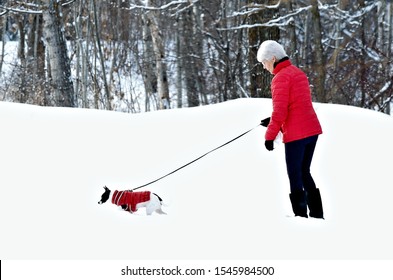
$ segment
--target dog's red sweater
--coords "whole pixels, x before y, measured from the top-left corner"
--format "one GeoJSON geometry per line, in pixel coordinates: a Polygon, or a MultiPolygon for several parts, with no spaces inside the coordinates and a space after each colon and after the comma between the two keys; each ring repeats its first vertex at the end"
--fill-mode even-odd
{"type": "Polygon", "coordinates": [[[135,212],[137,210],[136,207],[137,204],[140,203],[150,200],[150,198],[151,192],[149,191],[140,192],[124,191],[119,191],[115,190],[112,197],[112,203],[117,205],[119,206],[126,205],[126,209],[123,210],[135,212]]]}

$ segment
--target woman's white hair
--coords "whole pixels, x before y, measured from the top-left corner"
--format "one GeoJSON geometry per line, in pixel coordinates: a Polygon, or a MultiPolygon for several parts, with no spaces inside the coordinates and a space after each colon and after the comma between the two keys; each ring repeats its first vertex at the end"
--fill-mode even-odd
{"type": "Polygon", "coordinates": [[[261,62],[273,59],[275,56],[277,60],[279,60],[287,56],[287,55],[282,45],[277,42],[273,40],[265,40],[260,46],[257,53],[257,59],[260,63],[261,62]]]}

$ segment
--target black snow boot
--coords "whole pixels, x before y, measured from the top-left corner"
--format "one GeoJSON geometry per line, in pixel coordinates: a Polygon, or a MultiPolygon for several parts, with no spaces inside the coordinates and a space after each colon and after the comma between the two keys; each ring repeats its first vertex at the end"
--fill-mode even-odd
{"type": "Polygon", "coordinates": [[[307,202],[309,210],[310,210],[309,215],[310,217],[324,219],[323,212],[322,202],[320,192],[318,188],[315,189],[307,192],[307,202]]]}
{"type": "Polygon", "coordinates": [[[308,218],[307,211],[307,206],[306,195],[305,191],[301,190],[303,191],[298,191],[290,193],[290,198],[292,206],[293,211],[295,215],[295,216],[299,216],[303,217],[308,218]]]}

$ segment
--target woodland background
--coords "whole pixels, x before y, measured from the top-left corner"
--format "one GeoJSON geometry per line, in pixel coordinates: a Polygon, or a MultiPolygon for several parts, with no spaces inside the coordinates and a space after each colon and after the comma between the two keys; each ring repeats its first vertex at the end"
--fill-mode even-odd
{"type": "Polygon", "coordinates": [[[182,0],[175,1],[153,0],[110,0],[106,1],[90,0],[36,0],[22,1],[0,0],[0,100],[41,105],[103,109],[130,112],[144,112],[152,110],[200,106],[243,97],[270,97],[270,86],[271,76],[256,59],[256,52],[261,42],[267,39],[277,40],[284,45],[293,63],[303,69],[309,77],[314,101],[358,106],[390,114],[393,101],[393,68],[392,64],[393,0],[374,1],[358,0],[259,0],[255,1],[182,0]],[[17,44],[17,55],[10,63],[7,59],[7,48],[8,44],[17,44]]]}

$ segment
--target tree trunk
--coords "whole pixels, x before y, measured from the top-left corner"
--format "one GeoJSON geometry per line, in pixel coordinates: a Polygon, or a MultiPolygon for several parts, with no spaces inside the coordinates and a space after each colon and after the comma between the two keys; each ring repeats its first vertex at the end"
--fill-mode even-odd
{"type": "Polygon", "coordinates": [[[183,67],[182,50],[182,46],[181,48],[182,42],[182,38],[181,36],[183,24],[182,18],[179,14],[177,17],[176,23],[178,28],[178,31],[175,36],[176,36],[176,51],[177,55],[176,66],[177,78],[176,82],[177,94],[177,108],[182,108],[183,106],[183,67]]]}
{"type": "Polygon", "coordinates": [[[96,0],[93,0],[94,23],[95,27],[95,32],[96,42],[98,50],[99,59],[102,71],[102,77],[104,84],[104,88],[106,100],[106,109],[111,110],[112,110],[112,103],[113,99],[110,93],[110,92],[107,80],[106,73],[105,63],[102,49],[98,23],[98,16],[96,4],[96,0]]]}
{"type": "MultiPolygon", "coordinates": [[[[297,43],[297,39],[295,21],[293,20],[289,23],[288,30],[289,40],[290,44],[288,47],[288,56],[289,54],[291,60],[295,65],[299,65],[299,57],[300,53],[298,49],[297,43]]],[[[287,0],[289,1],[284,1],[284,5],[286,5],[287,11],[287,12],[291,12],[293,9],[293,4],[294,6],[293,0],[287,0]]]]}
{"type": "Polygon", "coordinates": [[[157,80],[154,74],[154,70],[153,63],[154,51],[152,46],[151,35],[148,28],[147,24],[148,20],[146,14],[142,14],[142,33],[143,57],[141,69],[142,77],[144,83],[145,91],[145,111],[150,111],[150,100],[154,93],[157,92],[157,80]]]}
{"type": "Polygon", "coordinates": [[[5,49],[6,31],[6,19],[5,15],[2,19],[0,16],[0,20],[2,25],[1,31],[2,29],[2,34],[0,35],[2,47],[2,51],[0,55],[0,78],[2,74],[2,68],[4,59],[5,49]]]}
{"type": "Polygon", "coordinates": [[[27,46],[28,44],[27,57],[27,68],[31,75],[31,81],[29,87],[34,94],[35,95],[31,96],[33,104],[37,104],[43,106],[50,105],[46,99],[47,94],[45,84],[46,77],[45,76],[45,46],[42,40],[43,34],[43,20],[42,15],[33,15],[31,21],[31,27],[28,35],[27,46]]]}
{"type": "Polygon", "coordinates": [[[17,96],[18,102],[22,103],[26,103],[28,99],[29,96],[27,88],[27,82],[28,72],[27,74],[25,47],[25,36],[23,19],[24,18],[20,15],[17,16],[17,21],[19,33],[19,41],[20,39],[18,46],[18,59],[19,57],[21,63],[19,73],[18,95],[17,96]]]}
{"type": "Polygon", "coordinates": [[[71,71],[69,58],[67,52],[67,48],[65,38],[63,32],[63,26],[61,22],[61,6],[59,2],[55,0],[46,0],[49,1],[48,6],[44,8],[43,12],[44,26],[44,36],[48,53],[48,57],[50,65],[50,83],[54,100],[54,105],[66,107],[74,107],[75,105],[74,90],[71,78],[71,71]]]}
{"type": "Polygon", "coordinates": [[[80,94],[82,101],[82,105],[85,109],[89,107],[88,96],[88,92],[89,78],[88,80],[90,65],[90,46],[92,29],[92,25],[91,20],[86,20],[84,26],[82,25],[83,21],[83,11],[82,0],[79,7],[79,21],[80,25],[78,29],[78,32],[80,40],[78,40],[78,44],[81,56],[81,94],[80,94]],[[85,43],[84,45],[82,39],[85,32],[85,43]]]}
{"type": "Polygon", "coordinates": [[[315,46],[313,54],[314,61],[313,61],[316,77],[314,82],[315,86],[314,92],[315,90],[316,101],[321,102],[327,102],[328,98],[325,93],[325,81],[326,77],[325,60],[323,47],[322,42],[322,30],[319,10],[318,5],[318,0],[311,0],[312,7],[311,11],[312,17],[312,24],[313,28],[314,42],[315,46]]]}
{"type": "MultiPolygon", "coordinates": [[[[151,10],[147,12],[148,26],[151,32],[154,52],[156,63],[157,85],[157,89],[159,97],[159,109],[169,109],[170,107],[169,89],[167,75],[165,59],[165,52],[163,40],[159,27],[156,13],[151,10]]],[[[153,6],[150,0],[147,1],[147,6],[153,6]]]]}
{"type": "Polygon", "coordinates": [[[182,48],[182,53],[184,69],[184,77],[186,88],[188,107],[194,107],[200,105],[200,101],[198,88],[197,84],[198,78],[198,74],[197,72],[198,68],[197,63],[195,58],[194,45],[195,44],[194,37],[195,36],[193,14],[190,8],[188,11],[185,11],[182,23],[183,23],[182,34],[183,41],[182,48]]]}
{"type": "Polygon", "coordinates": [[[193,33],[192,31],[193,37],[193,42],[191,46],[193,51],[194,56],[193,61],[194,61],[194,65],[193,69],[196,80],[196,86],[197,90],[198,102],[195,106],[199,106],[200,103],[203,102],[207,105],[207,93],[205,85],[203,79],[204,59],[203,61],[204,53],[204,38],[202,32],[204,29],[204,15],[201,10],[199,4],[193,4],[192,15],[194,24],[193,25],[193,33]]]}
{"type": "MultiPolygon", "coordinates": [[[[251,97],[271,97],[270,87],[272,76],[268,71],[264,70],[262,64],[256,60],[258,48],[263,41],[268,40],[274,40],[278,41],[280,37],[279,27],[253,27],[249,29],[248,37],[249,41],[249,53],[248,57],[250,69],[250,93],[251,97]]],[[[274,17],[278,12],[278,8],[266,8],[262,10],[254,13],[249,18],[249,24],[264,23],[274,18],[274,17]]],[[[278,2],[275,0],[257,0],[259,1],[247,0],[251,7],[253,4],[272,5],[278,2]]]]}
{"type": "MultiPolygon", "coordinates": [[[[337,19],[334,25],[335,29],[334,37],[336,38],[334,44],[334,48],[333,53],[330,59],[327,63],[331,69],[332,73],[331,82],[330,93],[328,94],[328,98],[327,102],[333,102],[337,99],[336,97],[339,90],[340,83],[339,79],[340,75],[340,66],[341,62],[340,57],[341,52],[344,51],[346,46],[351,38],[343,33],[345,26],[342,19],[337,19]]],[[[349,0],[339,0],[338,6],[340,10],[345,11],[349,8],[349,0]]]]}
{"type": "MultiPolygon", "coordinates": [[[[388,31],[387,50],[388,48],[387,59],[392,62],[393,54],[392,44],[393,36],[393,3],[391,0],[387,5],[387,14],[388,12],[387,20],[389,28],[388,31]]],[[[391,109],[393,106],[393,86],[391,86],[390,89],[388,97],[390,100],[386,106],[386,108],[385,112],[390,115],[391,113],[391,109]]],[[[391,78],[391,83],[393,83],[393,71],[391,68],[389,72],[389,70],[387,70],[388,74],[391,78]]]]}
{"type": "MultiPolygon", "coordinates": [[[[366,94],[367,88],[366,84],[367,78],[367,71],[366,58],[367,54],[365,48],[367,46],[365,30],[366,29],[365,18],[362,18],[361,24],[360,39],[362,47],[360,63],[360,88],[361,96],[360,105],[361,107],[365,107],[366,101],[366,94]]],[[[364,0],[359,0],[359,8],[363,9],[364,7],[365,9],[365,4],[364,0]]]]}

